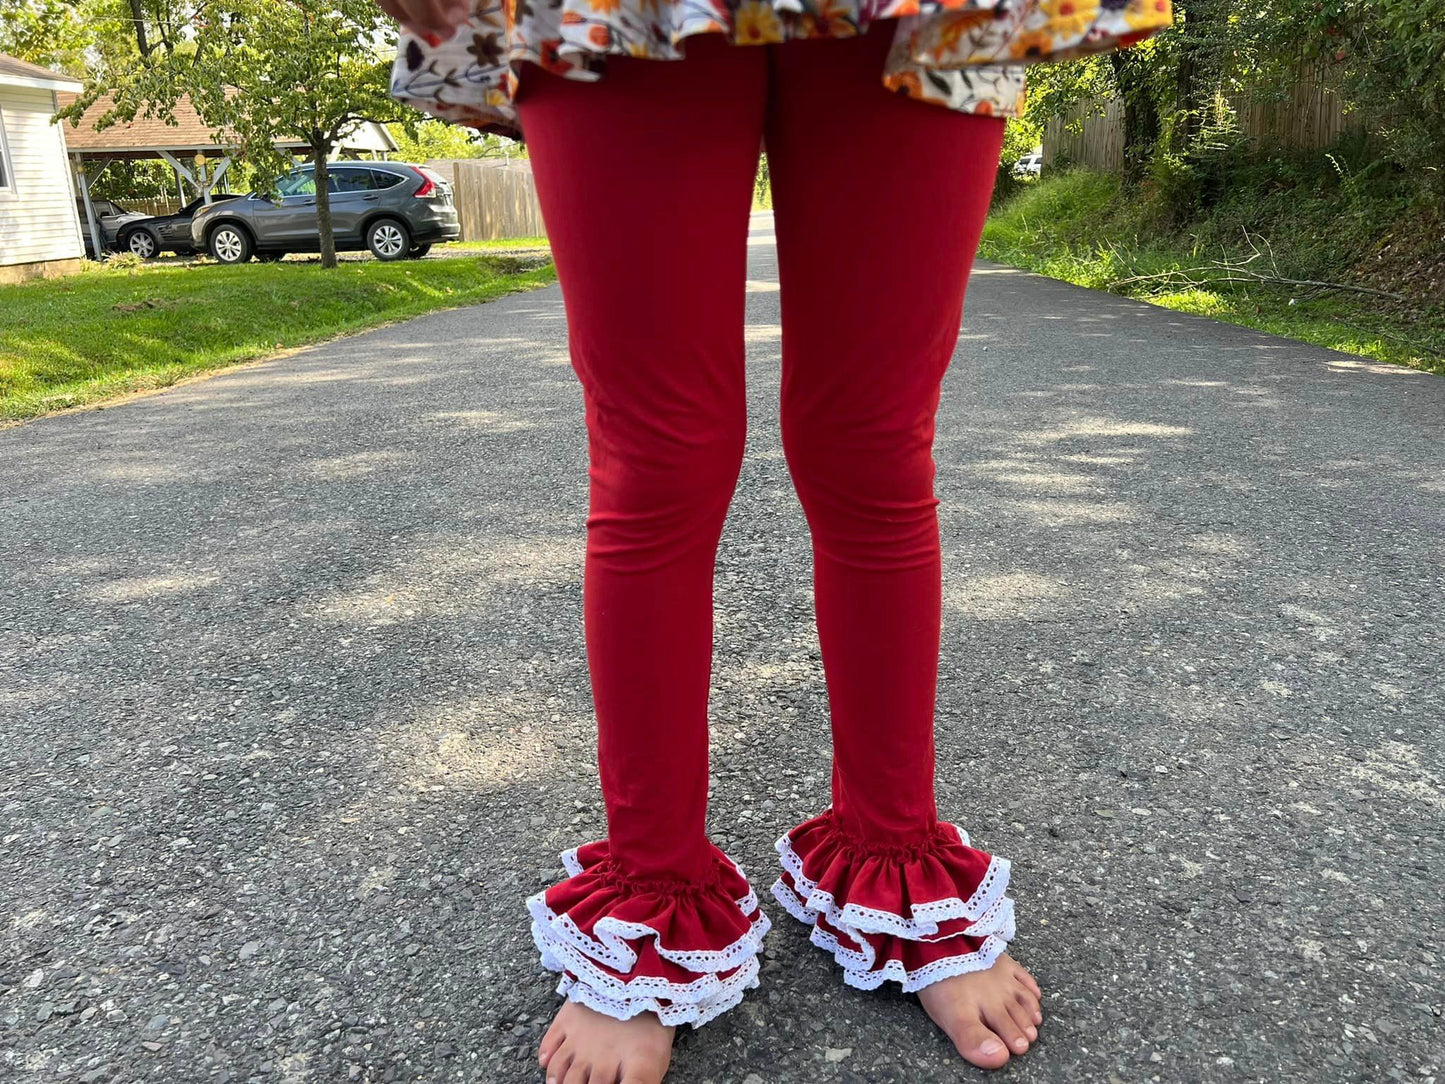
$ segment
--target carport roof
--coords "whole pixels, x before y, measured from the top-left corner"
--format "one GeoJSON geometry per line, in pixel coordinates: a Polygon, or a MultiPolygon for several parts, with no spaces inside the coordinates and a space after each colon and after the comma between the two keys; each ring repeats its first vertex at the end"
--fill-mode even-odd
{"type": "MultiPolygon", "coordinates": [[[[68,150],[72,153],[120,158],[153,158],[161,151],[191,154],[199,151],[211,154],[223,153],[235,141],[231,136],[204,123],[186,95],[178,100],[174,109],[174,124],[159,116],[136,116],[131,122],[120,122],[97,131],[96,123],[115,106],[113,96],[103,94],[83,113],[78,125],[62,120],[61,125],[68,150]]],[[[342,142],[343,150],[395,151],[397,146],[382,126],[364,122],[342,142]]],[[[276,140],[277,148],[299,151],[307,148],[300,140],[276,140]]],[[[57,98],[62,108],[72,103],[77,95],[61,93],[57,98]]]]}

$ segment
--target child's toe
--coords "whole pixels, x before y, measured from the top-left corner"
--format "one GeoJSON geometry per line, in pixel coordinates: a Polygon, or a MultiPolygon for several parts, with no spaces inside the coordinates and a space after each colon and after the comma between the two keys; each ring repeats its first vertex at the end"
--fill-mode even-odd
{"type": "Polygon", "coordinates": [[[539,1064],[544,1068],[548,1067],[549,1063],[565,1040],[566,1034],[559,1020],[554,1020],[539,1044],[538,1057],[539,1064]]]}
{"type": "Polygon", "coordinates": [[[1030,1044],[1027,1036],[1015,1021],[1008,1011],[1006,1005],[985,1008],[983,1016],[985,1024],[1003,1041],[1012,1053],[1021,1054],[1027,1051],[1030,1044]]]}
{"type": "Polygon", "coordinates": [[[546,1084],[562,1084],[566,1080],[573,1061],[573,1052],[564,1042],[552,1055],[546,1068],[546,1084]]]}
{"type": "Polygon", "coordinates": [[[1009,1060],[1008,1050],[1001,1038],[978,1018],[972,1021],[961,1023],[951,1036],[958,1051],[968,1061],[982,1068],[998,1068],[1009,1060]]]}
{"type": "Polygon", "coordinates": [[[1037,1027],[1033,1024],[1027,1009],[1018,1003],[1008,1004],[1008,1012],[1016,1028],[1026,1037],[1030,1044],[1036,1041],[1038,1036],[1037,1027]]]}

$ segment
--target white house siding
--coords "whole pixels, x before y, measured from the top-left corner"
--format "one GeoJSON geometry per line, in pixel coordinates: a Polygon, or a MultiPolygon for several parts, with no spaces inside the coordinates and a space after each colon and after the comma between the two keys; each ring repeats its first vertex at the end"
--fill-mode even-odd
{"type": "Polygon", "coordinates": [[[62,129],[49,121],[55,110],[53,91],[0,84],[0,121],[3,125],[12,175],[10,188],[0,190],[0,267],[76,259],[84,254],[62,129]]]}

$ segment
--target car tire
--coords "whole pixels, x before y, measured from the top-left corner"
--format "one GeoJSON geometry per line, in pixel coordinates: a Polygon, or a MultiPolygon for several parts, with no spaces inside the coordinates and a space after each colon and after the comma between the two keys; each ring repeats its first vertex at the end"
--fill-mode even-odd
{"type": "Polygon", "coordinates": [[[379,260],[387,262],[407,258],[412,248],[410,233],[405,224],[397,218],[378,218],[368,225],[366,233],[367,245],[374,256],[379,260]]]}
{"type": "Polygon", "coordinates": [[[224,264],[238,264],[248,262],[253,254],[254,246],[248,233],[244,228],[228,223],[223,223],[211,230],[208,239],[208,248],[213,258],[224,264]]]}
{"type": "Polygon", "coordinates": [[[141,228],[129,232],[122,241],[121,247],[126,251],[142,259],[147,260],[156,258],[160,252],[158,239],[147,229],[141,228]]]}
{"type": "Polygon", "coordinates": [[[415,245],[409,250],[408,258],[415,259],[419,259],[425,257],[432,247],[432,243],[427,243],[423,244],[415,245]]]}

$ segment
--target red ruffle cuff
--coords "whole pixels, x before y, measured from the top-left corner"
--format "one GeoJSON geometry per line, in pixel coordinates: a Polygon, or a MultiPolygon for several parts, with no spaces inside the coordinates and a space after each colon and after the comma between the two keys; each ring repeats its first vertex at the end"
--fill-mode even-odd
{"type": "Polygon", "coordinates": [[[944,978],[990,967],[1015,933],[1013,902],[1006,894],[1010,862],[971,848],[967,834],[955,825],[940,822],[926,839],[905,845],[876,844],[846,836],[830,810],[799,825],[776,842],[783,869],[771,892],[789,913],[812,927],[811,942],[832,953],[849,985],[872,990],[886,981],[898,981],[905,992],[914,992],[944,978]]]}
{"type": "Polygon", "coordinates": [[[557,992],[598,1012],[623,1020],[650,1010],[665,1024],[699,1026],[740,1002],[746,990],[758,986],[757,954],[770,924],[740,867],[715,847],[709,877],[697,883],[628,879],[611,860],[606,841],[598,841],[564,853],[561,858],[569,878],[527,900],[534,939],[545,967],[562,975],[557,992]]]}

